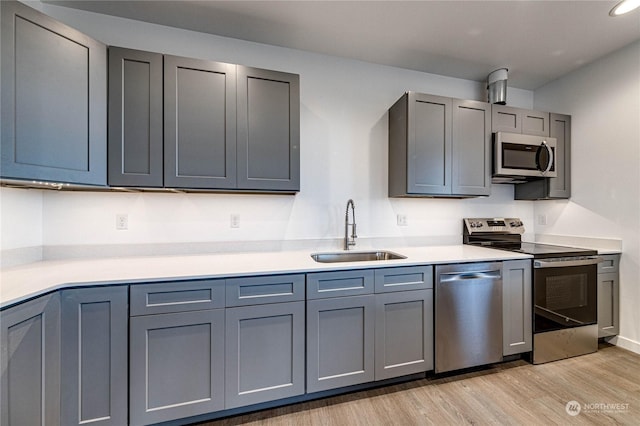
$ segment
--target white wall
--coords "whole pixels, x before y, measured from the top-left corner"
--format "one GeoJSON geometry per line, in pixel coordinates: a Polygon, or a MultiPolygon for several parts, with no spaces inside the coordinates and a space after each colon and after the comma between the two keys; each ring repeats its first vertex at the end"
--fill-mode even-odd
{"type": "Polygon", "coordinates": [[[5,188],[0,188],[0,250],[4,250],[19,249],[31,247],[40,247],[43,243],[43,202],[42,191],[38,190],[32,190],[5,188]]]}
{"type": "MultiPolygon", "coordinates": [[[[220,37],[75,10],[36,2],[35,7],[107,44],[279,70],[301,74],[301,192],[295,196],[195,194],[44,192],[42,225],[44,246],[103,244],[125,244],[218,241],[283,240],[339,238],[343,231],[344,209],[348,198],[355,199],[359,237],[460,236],[461,218],[474,215],[485,216],[515,215],[532,224],[532,202],[513,202],[512,186],[494,186],[492,197],[466,200],[392,199],[387,198],[387,110],[406,90],[411,90],[466,99],[485,99],[484,84],[475,82],[220,37]],[[128,213],[129,231],[115,231],[116,213],[128,213]],[[397,227],[396,213],[408,215],[409,227],[397,227]],[[231,229],[229,223],[231,213],[240,215],[240,229],[231,229]]],[[[531,108],[533,103],[533,92],[509,88],[510,105],[531,108]]],[[[21,211],[26,206],[18,200],[12,203],[14,211],[21,211]]]]}
{"type": "Polygon", "coordinates": [[[605,57],[535,91],[535,105],[537,109],[564,112],[572,115],[572,197],[570,201],[535,202],[535,215],[547,214],[548,226],[536,226],[536,233],[614,238],[623,239],[620,298],[621,326],[619,344],[640,351],[640,241],[640,41],[605,57]]]}

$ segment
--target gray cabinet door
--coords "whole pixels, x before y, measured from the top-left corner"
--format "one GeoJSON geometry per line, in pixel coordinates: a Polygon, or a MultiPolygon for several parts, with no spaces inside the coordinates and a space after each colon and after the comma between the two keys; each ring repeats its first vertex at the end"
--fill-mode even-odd
{"type": "Polygon", "coordinates": [[[375,346],[375,380],[380,380],[433,370],[433,290],[417,290],[376,295],[375,346]]]}
{"type": "Polygon", "coordinates": [[[620,254],[613,254],[611,255],[602,255],[603,260],[598,265],[598,295],[598,337],[610,337],[619,334],[619,268],[620,254]]]}
{"type": "Polygon", "coordinates": [[[315,392],[374,381],[374,323],[375,295],[364,295],[307,301],[307,393],[315,392]]]}
{"type": "Polygon", "coordinates": [[[66,425],[78,425],[86,423],[117,426],[126,424],[128,417],[128,344],[127,340],[128,318],[128,286],[102,287],[65,290],[61,293],[61,343],[61,390],[61,424],[66,425]]]}
{"type": "Polygon", "coordinates": [[[619,272],[612,272],[610,273],[601,273],[597,275],[598,295],[598,337],[610,337],[619,334],[619,272]]]}
{"type": "Polygon", "coordinates": [[[305,390],[305,317],[305,302],[296,302],[228,308],[226,312],[226,376],[225,409],[234,408],[303,394],[305,390]]]}
{"type": "Polygon", "coordinates": [[[522,133],[524,134],[542,136],[550,136],[549,113],[545,112],[529,110],[522,110],[522,133]]]}
{"type": "Polygon", "coordinates": [[[506,356],[531,351],[533,338],[532,329],[532,279],[531,260],[503,261],[503,355],[506,356]]]}
{"type": "Polygon", "coordinates": [[[238,66],[237,107],[237,115],[238,189],[251,190],[300,191],[300,134],[299,75],[260,69],[238,66]]]}
{"type": "Polygon", "coordinates": [[[33,179],[60,182],[99,185],[106,185],[106,46],[71,28],[18,2],[2,1],[1,50],[2,119],[1,142],[1,173],[3,178],[33,179]]]}
{"type": "Polygon", "coordinates": [[[549,122],[549,113],[501,105],[492,104],[491,109],[492,118],[491,123],[492,132],[506,132],[517,133],[541,136],[549,136],[550,129],[549,122]]]}
{"type": "Polygon", "coordinates": [[[410,93],[408,102],[407,177],[407,191],[412,194],[451,194],[451,170],[452,148],[451,138],[452,102],[450,98],[414,93],[410,93]]]}
{"type": "Polygon", "coordinates": [[[60,425],[60,313],[59,298],[57,293],[32,300],[0,312],[0,354],[1,376],[0,399],[0,424],[8,426],[17,425],[60,425]]]}
{"type": "Polygon", "coordinates": [[[109,128],[108,149],[108,184],[113,186],[163,187],[163,58],[161,54],[109,46],[109,75],[108,124],[109,128]]]}
{"type": "Polygon", "coordinates": [[[556,138],[557,142],[555,153],[555,162],[557,173],[557,178],[548,178],[549,184],[549,190],[548,194],[549,198],[569,199],[571,195],[571,116],[552,113],[550,116],[550,136],[556,138]]]}
{"type": "Polygon", "coordinates": [[[491,107],[492,112],[491,129],[492,132],[501,132],[522,133],[522,109],[501,105],[493,104],[491,107]]]}
{"type": "Polygon", "coordinates": [[[235,65],[164,55],[164,183],[165,187],[225,189],[236,187],[236,86],[235,65]]]}
{"type": "Polygon", "coordinates": [[[224,309],[209,310],[130,317],[130,384],[129,421],[131,425],[139,425],[157,423],[216,411],[224,409],[224,309]]]}
{"type": "Polygon", "coordinates": [[[491,105],[484,102],[459,100],[453,99],[452,159],[452,195],[474,196],[491,195],[491,156],[492,152],[491,137],[491,105]]]}

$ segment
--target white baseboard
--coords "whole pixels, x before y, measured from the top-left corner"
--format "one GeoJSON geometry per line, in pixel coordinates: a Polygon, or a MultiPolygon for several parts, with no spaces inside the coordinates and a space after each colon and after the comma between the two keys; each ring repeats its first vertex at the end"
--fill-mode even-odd
{"type": "Polygon", "coordinates": [[[631,351],[635,353],[640,354],[640,342],[629,339],[622,336],[616,336],[607,341],[617,346],[631,351]]]}

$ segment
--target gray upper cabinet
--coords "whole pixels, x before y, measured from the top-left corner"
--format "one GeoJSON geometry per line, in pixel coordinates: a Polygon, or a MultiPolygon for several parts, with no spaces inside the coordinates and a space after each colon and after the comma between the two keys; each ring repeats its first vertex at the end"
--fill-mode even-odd
{"type": "Polygon", "coordinates": [[[1,76],[2,91],[1,174],[3,178],[37,180],[94,185],[106,185],[106,130],[107,63],[106,46],[67,26],[18,2],[2,1],[1,52],[2,63],[1,76]]]}
{"type": "Polygon", "coordinates": [[[299,191],[300,185],[300,138],[299,75],[238,66],[237,107],[237,120],[238,188],[248,190],[266,190],[299,191]]]}
{"type": "Polygon", "coordinates": [[[571,116],[552,113],[550,115],[550,136],[556,138],[557,144],[555,151],[555,165],[557,172],[557,177],[541,179],[515,186],[515,199],[520,200],[563,199],[569,199],[571,195],[571,116]]]}
{"type": "Polygon", "coordinates": [[[412,92],[408,92],[395,103],[389,111],[389,197],[423,196],[464,197],[470,196],[489,195],[491,186],[491,162],[490,104],[476,101],[466,101],[412,92]]]}
{"type": "Polygon", "coordinates": [[[452,157],[452,195],[472,195],[483,196],[490,195],[491,189],[491,161],[492,157],[491,134],[491,105],[485,102],[462,100],[453,99],[452,157]]]}
{"type": "Polygon", "coordinates": [[[492,132],[506,132],[526,134],[540,136],[550,136],[549,113],[524,109],[501,105],[491,104],[492,115],[491,124],[492,132]]]}
{"type": "Polygon", "coordinates": [[[181,188],[200,190],[226,190],[298,192],[300,184],[300,136],[299,75],[286,73],[115,47],[109,48],[109,184],[113,186],[181,188]]]}
{"type": "Polygon", "coordinates": [[[164,183],[165,187],[186,188],[229,189],[236,188],[236,65],[164,55],[164,183]]]}
{"type": "Polygon", "coordinates": [[[38,298],[0,312],[0,364],[1,368],[0,397],[0,424],[5,426],[22,425],[60,425],[60,308],[58,293],[38,298]]]}
{"type": "Polygon", "coordinates": [[[78,425],[88,423],[107,426],[118,426],[126,424],[128,420],[128,344],[127,340],[128,326],[128,286],[115,286],[65,290],[61,292],[61,400],[61,425],[78,425]]]}
{"type": "Polygon", "coordinates": [[[109,130],[108,149],[108,183],[112,186],[130,186],[163,187],[163,136],[162,132],[163,114],[163,58],[161,54],[109,46],[109,76],[108,121],[109,130]]]}
{"type": "Polygon", "coordinates": [[[503,261],[503,268],[502,308],[503,312],[503,356],[528,352],[532,350],[533,337],[532,330],[532,282],[531,259],[521,260],[503,261]]]}
{"type": "Polygon", "coordinates": [[[451,117],[452,103],[450,98],[423,94],[414,92],[407,92],[389,109],[389,197],[432,195],[446,195],[451,193],[451,117]]]}

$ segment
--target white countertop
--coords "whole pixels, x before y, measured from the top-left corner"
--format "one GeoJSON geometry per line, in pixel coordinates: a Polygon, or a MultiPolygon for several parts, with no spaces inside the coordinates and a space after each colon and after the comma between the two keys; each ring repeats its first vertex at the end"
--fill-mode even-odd
{"type": "Polygon", "coordinates": [[[408,257],[397,260],[335,263],[317,263],[310,256],[313,252],[309,250],[251,253],[163,256],[44,261],[8,268],[0,271],[0,309],[54,290],[70,287],[162,281],[181,279],[196,279],[268,274],[292,273],[418,265],[521,259],[532,258],[528,255],[466,245],[407,247],[391,248],[387,249],[408,257]]]}

